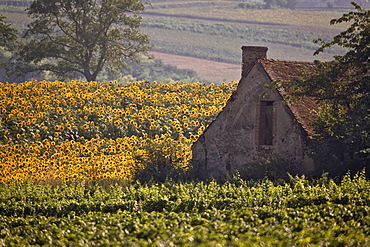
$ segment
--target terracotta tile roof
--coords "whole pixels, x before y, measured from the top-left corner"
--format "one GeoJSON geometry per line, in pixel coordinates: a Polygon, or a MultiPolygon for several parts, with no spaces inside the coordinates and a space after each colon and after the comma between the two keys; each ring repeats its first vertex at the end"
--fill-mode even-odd
{"type": "MultiPolygon", "coordinates": [[[[305,62],[287,61],[268,59],[259,59],[258,61],[264,69],[272,81],[282,80],[283,81],[288,81],[292,79],[297,77],[300,72],[306,70],[311,70],[315,69],[315,64],[311,62],[305,62]]],[[[288,106],[298,122],[310,137],[314,135],[314,131],[311,125],[313,119],[311,111],[315,111],[318,106],[313,98],[304,97],[297,102],[293,104],[288,104],[288,106]]],[[[289,94],[289,90],[279,89],[278,91],[283,98],[288,94],[289,94]]]]}

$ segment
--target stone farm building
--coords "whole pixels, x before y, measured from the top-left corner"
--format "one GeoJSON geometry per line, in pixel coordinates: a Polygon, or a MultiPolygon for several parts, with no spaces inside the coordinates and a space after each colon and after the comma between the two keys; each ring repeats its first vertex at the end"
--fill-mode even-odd
{"type": "MultiPolygon", "coordinates": [[[[217,117],[208,127],[192,147],[194,165],[206,176],[219,177],[234,173],[247,167],[251,164],[255,164],[261,161],[271,160],[278,157],[284,160],[288,160],[296,169],[300,173],[305,173],[313,170],[312,160],[308,157],[308,141],[312,130],[309,125],[310,115],[310,107],[314,105],[309,99],[302,100],[294,105],[283,104],[284,91],[265,86],[276,80],[289,80],[297,76],[300,71],[313,68],[315,64],[308,62],[282,61],[266,59],[267,47],[242,46],[242,76],[236,90],[232,95],[224,108],[217,117]]],[[[249,172],[253,173],[253,169],[249,172]]]]}

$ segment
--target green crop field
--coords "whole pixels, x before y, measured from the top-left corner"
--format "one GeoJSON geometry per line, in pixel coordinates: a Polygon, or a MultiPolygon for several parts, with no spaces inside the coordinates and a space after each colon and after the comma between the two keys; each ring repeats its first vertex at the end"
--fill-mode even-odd
{"type": "Polygon", "coordinates": [[[89,186],[83,183],[73,183],[53,185],[41,185],[27,181],[10,185],[0,185],[0,246],[370,246],[370,182],[361,174],[354,177],[347,176],[336,182],[324,176],[318,180],[310,181],[302,177],[292,177],[290,181],[285,183],[274,183],[268,180],[256,182],[246,182],[235,176],[230,178],[223,183],[218,183],[212,180],[205,182],[182,182],[177,183],[169,181],[161,184],[101,185],[89,186]]]}

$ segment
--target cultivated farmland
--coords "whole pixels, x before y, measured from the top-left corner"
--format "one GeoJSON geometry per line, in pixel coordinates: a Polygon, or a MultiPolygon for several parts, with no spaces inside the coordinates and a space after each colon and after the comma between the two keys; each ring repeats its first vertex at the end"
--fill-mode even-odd
{"type": "Polygon", "coordinates": [[[370,242],[370,182],[361,174],[355,177],[346,176],[342,180],[334,181],[324,176],[317,181],[310,181],[304,178],[292,177],[290,182],[278,184],[267,180],[256,182],[248,182],[241,180],[236,176],[221,184],[211,180],[207,182],[187,182],[175,183],[170,181],[160,184],[141,184],[102,186],[96,185],[92,187],[82,183],[72,183],[55,186],[35,184],[29,181],[8,185],[0,185],[0,246],[195,246],[368,246],[370,242]]]}
{"type": "MultiPolygon", "coordinates": [[[[311,11],[300,8],[296,10],[280,9],[253,9],[237,8],[239,1],[150,1],[151,4],[142,15],[144,20],[142,30],[149,35],[154,46],[153,50],[157,58],[161,59],[180,68],[192,69],[196,71],[203,80],[216,83],[239,80],[240,74],[241,51],[240,47],[244,45],[260,45],[269,47],[268,58],[303,61],[312,61],[316,59],[325,60],[331,60],[333,55],[344,51],[335,49],[318,56],[313,56],[313,52],[318,48],[318,44],[313,44],[313,40],[319,38],[330,39],[334,35],[345,29],[345,25],[330,26],[329,23],[331,19],[340,17],[346,10],[342,9],[316,9],[311,11]],[[212,73],[212,65],[209,61],[222,62],[215,73],[212,73]],[[199,70],[199,63],[193,62],[189,58],[203,59],[205,65],[199,70]],[[182,62],[166,54],[187,57],[182,62]],[[204,71],[204,67],[209,67],[208,71],[204,71]],[[229,67],[233,67],[232,74],[229,67]],[[222,75],[223,70],[227,76],[222,75]]],[[[19,29],[23,29],[28,21],[24,11],[27,1],[15,1],[9,2],[3,2],[1,13],[5,15],[19,29]],[[19,2],[23,4],[14,4],[19,2]]]]}
{"type": "Polygon", "coordinates": [[[225,246],[366,246],[370,244],[370,183],[363,173],[334,180],[325,175],[315,180],[291,176],[289,181],[271,181],[267,178],[259,181],[245,181],[237,174],[220,181],[209,179],[205,181],[176,181],[166,178],[167,174],[173,179],[184,178],[191,167],[190,146],[198,137],[221,109],[237,84],[233,82],[223,84],[136,82],[122,84],[117,82],[91,82],[30,81],[18,84],[0,83],[0,135],[0,246],[225,246]],[[146,179],[144,183],[132,179],[138,174],[137,179],[146,179]]]}
{"type": "MultiPolygon", "coordinates": [[[[283,9],[243,9],[237,8],[237,1],[196,1],[188,1],[182,5],[177,2],[169,3],[165,1],[153,1],[152,6],[144,14],[145,23],[143,30],[150,35],[155,46],[156,56],[181,68],[191,68],[197,71],[198,65],[192,66],[190,61],[181,62],[166,56],[166,54],[172,54],[203,59],[205,64],[212,68],[212,64],[208,64],[207,60],[230,63],[239,65],[241,61],[241,55],[240,47],[244,45],[260,45],[269,47],[268,58],[303,61],[324,60],[331,60],[334,54],[342,53],[343,50],[333,49],[316,57],[312,55],[319,46],[313,43],[313,39],[322,38],[328,40],[345,28],[345,25],[330,26],[331,19],[340,17],[345,10],[338,10],[318,9],[311,11],[304,9],[291,10],[283,9]]],[[[205,75],[210,82],[224,82],[224,77],[217,72],[217,78],[201,71],[201,76],[205,75]]],[[[240,68],[235,67],[233,74],[226,78],[230,80],[240,80],[240,68]]],[[[225,74],[229,72],[229,65],[225,64],[224,68],[225,74]]],[[[224,71],[220,69],[216,71],[224,71]]]]}

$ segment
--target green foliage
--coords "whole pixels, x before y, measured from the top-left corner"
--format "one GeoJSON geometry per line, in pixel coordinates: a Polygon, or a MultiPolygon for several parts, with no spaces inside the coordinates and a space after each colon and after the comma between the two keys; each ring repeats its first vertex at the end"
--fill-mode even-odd
{"type": "Polygon", "coordinates": [[[10,52],[13,51],[17,43],[17,30],[16,30],[10,26],[10,24],[6,22],[6,18],[4,16],[0,15],[0,68],[6,68],[6,64],[9,60],[7,55],[6,57],[6,52],[10,52]]]}
{"type": "Polygon", "coordinates": [[[263,7],[261,3],[255,2],[248,2],[244,3],[240,3],[236,6],[239,8],[245,9],[243,8],[250,9],[259,9],[263,7]]]}
{"type": "Polygon", "coordinates": [[[0,47],[6,48],[7,49],[12,50],[13,46],[17,39],[17,31],[10,26],[10,24],[6,22],[6,18],[4,16],[0,15],[0,47]]]}
{"type": "Polygon", "coordinates": [[[117,72],[117,76],[114,78],[107,73],[103,72],[98,79],[101,80],[114,80],[117,78],[121,78],[121,80],[134,81],[155,81],[168,83],[169,82],[180,82],[191,83],[201,81],[195,71],[187,69],[180,69],[173,65],[165,64],[159,59],[149,59],[143,56],[139,58],[139,63],[127,61],[128,66],[120,71],[120,73],[117,72]]]}
{"type": "Polygon", "coordinates": [[[285,159],[279,156],[275,156],[269,160],[261,161],[262,162],[249,163],[243,166],[239,172],[241,177],[246,180],[250,180],[251,179],[256,180],[260,179],[267,178],[273,181],[277,181],[282,179],[285,180],[289,179],[288,174],[299,174],[299,170],[293,161],[285,159]]]}
{"type": "Polygon", "coordinates": [[[175,164],[180,164],[180,160],[182,160],[186,155],[185,151],[182,155],[182,157],[176,157],[175,153],[178,152],[176,144],[172,143],[168,143],[164,149],[162,143],[156,143],[156,141],[147,139],[142,148],[148,151],[147,155],[152,158],[148,161],[142,160],[143,168],[136,170],[133,179],[142,183],[149,182],[159,182],[163,183],[167,180],[174,180],[176,181],[184,178],[186,173],[182,166],[175,164]]]}
{"type": "Polygon", "coordinates": [[[298,1],[296,0],[264,0],[265,4],[265,8],[269,9],[274,8],[280,7],[283,8],[295,9],[297,5],[298,1]]]}
{"type": "Polygon", "coordinates": [[[27,181],[10,185],[0,185],[0,244],[6,246],[24,246],[37,245],[70,246],[102,245],[111,246],[170,246],[243,246],[247,245],[266,246],[367,246],[370,241],[370,232],[368,227],[370,223],[370,183],[362,173],[355,176],[346,175],[343,179],[337,182],[324,176],[317,180],[310,181],[303,177],[291,177],[289,183],[275,184],[268,180],[248,182],[236,177],[220,184],[212,180],[207,182],[186,182],[176,183],[168,181],[160,184],[149,183],[143,184],[138,183],[125,186],[113,185],[104,187],[97,185],[92,186],[81,183],[74,183],[55,185],[41,185],[27,181]]]}
{"type": "Polygon", "coordinates": [[[314,125],[317,134],[315,151],[319,171],[328,171],[333,175],[341,175],[348,170],[357,171],[364,167],[369,168],[370,160],[369,150],[370,144],[370,77],[369,73],[370,65],[370,11],[362,9],[359,5],[353,3],[356,11],[345,14],[340,18],[331,20],[331,24],[336,24],[344,22],[351,22],[350,27],[334,37],[329,43],[321,39],[316,41],[321,43],[321,48],[316,51],[316,55],[331,46],[339,46],[347,49],[347,54],[335,56],[335,60],[328,63],[316,62],[316,70],[304,73],[301,78],[285,85],[294,91],[294,95],[298,97],[308,96],[316,100],[319,106],[314,125]]]}
{"type": "Polygon", "coordinates": [[[50,71],[60,77],[75,74],[82,74],[89,81],[95,80],[104,67],[111,72],[126,66],[126,59],[135,60],[137,54],[142,53],[146,54],[146,50],[150,48],[148,36],[140,33],[141,17],[136,14],[144,10],[144,4],[139,1],[110,0],[100,1],[90,0],[86,1],[66,0],[55,1],[39,0],[32,3],[28,10],[29,15],[33,20],[28,26],[25,35],[27,42],[20,47],[16,55],[17,61],[14,71],[25,73],[32,71],[50,71]]]}

